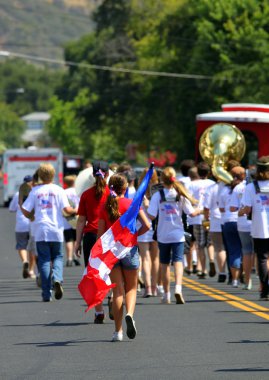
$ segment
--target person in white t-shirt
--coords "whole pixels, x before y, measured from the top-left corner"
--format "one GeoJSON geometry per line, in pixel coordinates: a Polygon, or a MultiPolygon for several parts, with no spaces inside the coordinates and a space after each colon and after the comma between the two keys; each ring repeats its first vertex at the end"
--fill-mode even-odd
{"type": "MultiPolygon", "coordinates": [[[[30,249],[28,252],[28,246],[30,235],[29,236],[30,228],[30,220],[24,216],[20,208],[19,201],[19,192],[16,192],[11,201],[9,208],[9,212],[16,212],[16,223],[15,227],[16,243],[16,248],[17,250],[23,265],[22,275],[24,279],[25,278],[34,277],[35,257],[34,253],[30,249]]],[[[32,176],[29,175],[24,177],[24,183],[31,187],[32,181],[32,176]]]]}
{"type": "Polygon", "coordinates": [[[63,279],[63,217],[62,212],[72,215],[77,212],[75,208],[70,207],[66,194],[62,188],[52,183],[55,175],[55,168],[50,164],[41,164],[38,170],[38,175],[43,184],[33,188],[29,195],[21,207],[23,213],[27,218],[31,217],[32,210],[34,210],[35,220],[34,236],[38,255],[38,263],[42,284],[42,298],[45,303],[51,301],[51,276],[54,284],[54,294],[56,299],[61,299],[63,295],[63,289],[62,285],[63,279]],[[51,273],[51,262],[52,264],[52,276],[51,273]]]}
{"type": "Polygon", "coordinates": [[[232,285],[237,288],[239,285],[239,278],[241,265],[242,255],[242,249],[241,242],[237,228],[237,224],[238,214],[236,211],[232,212],[230,211],[233,190],[235,186],[239,184],[243,180],[242,175],[243,168],[238,166],[231,169],[230,173],[233,178],[231,185],[225,185],[219,197],[219,209],[222,214],[223,222],[223,232],[228,252],[228,257],[232,278],[232,285]]]}
{"type": "MultiPolygon", "coordinates": [[[[74,259],[75,246],[76,238],[76,230],[73,225],[68,222],[68,218],[64,217],[64,238],[65,242],[66,260],[66,266],[69,267],[73,265],[73,261],[76,265],[80,265],[80,262],[76,259],[74,259]]],[[[64,177],[65,192],[71,207],[78,209],[79,203],[79,198],[76,192],[75,188],[75,184],[76,176],[74,175],[69,175],[64,177]]]]}
{"type": "MultiPolygon", "coordinates": [[[[154,231],[152,227],[152,223],[149,218],[150,228],[146,233],[139,236],[137,240],[138,242],[139,253],[141,258],[142,264],[142,270],[144,279],[145,287],[145,291],[143,297],[146,298],[153,296],[157,296],[158,285],[159,267],[159,253],[157,241],[153,237],[154,231]]],[[[159,183],[157,173],[154,169],[148,188],[144,197],[142,205],[142,209],[146,214],[149,204],[151,196],[151,187],[159,183]]],[[[148,169],[144,169],[141,175],[139,180],[139,184],[140,184],[148,171],[148,169]]]]}
{"type": "Polygon", "coordinates": [[[195,216],[201,213],[200,209],[194,210],[192,203],[194,204],[198,202],[191,196],[183,185],[176,180],[176,175],[175,170],[171,167],[166,167],[161,174],[161,180],[165,188],[157,192],[152,196],[147,212],[150,219],[153,220],[158,216],[157,237],[160,253],[161,273],[165,293],[162,299],[162,303],[171,303],[170,286],[170,273],[171,251],[172,253],[172,261],[174,266],[175,278],[175,296],[177,305],[185,303],[182,293],[183,261],[184,251],[184,230],[181,216],[183,211],[188,215],[195,216]]]}
{"type": "MultiPolygon", "coordinates": [[[[251,236],[251,220],[247,219],[247,215],[243,215],[238,217],[237,223],[237,227],[242,246],[243,264],[243,271],[245,275],[245,283],[243,286],[243,290],[251,290],[252,286],[251,274],[254,251],[253,240],[251,236]]],[[[238,174],[239,178],[244,180],[236,186],[233,190],[230,206],[230,211],[234,212],[238,210],[243,207],[244,203],[244,194],[246,186],[245,175],[245,170],[241,167],[241,174],[242,175],[238,174]]]]}
{"type": "Polygon", "coordinates": [[[221,221],[221,215],[218,204],[218,195],[220,190],[223,186],[223,183],[218,182],[206,188],[204,203],[204,212],[205,220],[210,222],[209,232],[212,243],[213,244],[219,271],[218,282],[226,282],[226,253],[224,245],[222,236],[221,221]]]}
{"type": "MultiPolygon", "coordinates": [[[[205,249],[207,248],[209,259],[209,268],[210,266],[209,275],[210,277],[214,277],[216,273],[214,259],[214,249],[209,235],[209,231],[203,225],[204,215],[199,215],[191,219],[191,223],[193,226],[193,231],[198,249],[198,256],[200,261],[201,267],[201,272],[196,273],[200,279],[205,278],[207,273],[206,266],[206,256],[205,249]]],[[[197,167],[198,173],[200,179],[192,182],[188,186],[188,190],[193,197],[198,200],[198,205],[199,209],[204,210],[204,202],[206,189],[214,184],[214,181],[208,179],[210,172],[210,168],[208,164],[204,162],[200,162],[197,167]]]]}
{"type": "Polygon", "coordinates": [[[189,170],[195,166],[195,162],[191,159],[184,159],[180,164],[180,169],[181,175],[176,177],[178,181],[182,183],[184,186],[188,185],[191,181],[190,177],[189,176],[189,170]]]}
{"type": "Polygon", "coordinates": [[[259,277],[261,285],[260,299],[268,301],[269,299],[268,270],[269,242],[269,156],[264,156],[257,160],[257,169],[256,180],[246,186],[244,197],[244,207],[239,211],[239,215],[251,215],[252,221],[251,232],[254,242],[254,250],[257,255],[259,277]]]}

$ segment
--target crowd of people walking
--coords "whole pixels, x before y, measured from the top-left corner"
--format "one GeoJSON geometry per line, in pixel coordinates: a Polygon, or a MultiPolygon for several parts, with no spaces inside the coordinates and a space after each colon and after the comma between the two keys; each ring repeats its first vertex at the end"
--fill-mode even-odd
{"type": "MultiPolygon", "coordinates": [[[[258,159],[255,173],[244,168],[239,162],[233,160],[227,163],[227,169],[232,179],[229,185],[214,177],[207,163],[201,162],[196,166],[193,160],[183,160],[178,174],[173,167],[155,170],[143,200],[137,222],[138,237],[136,246],[132,248],[128,254],[115,265],[110,274],[111,281],[117,285],[109,296],[109,317],[114,320],[115,326],[112,341],[123,341],[123,328],[124,304],[126,309],[125,319],[127,327],[127,336],[133,340],[137,333],[134,318],[137,291],[139,282],[144,285],[143,298],[160,296],[161,303],[169,304],[175,300],[176,304],[182,305],[186,302],[183,293],[183,275],[195,275],[199,281],[216,276],[219,283],[226,283],[235,288],[240,287],[249,292],[252,288],[252,277],[254,272],[259,275],[260,285],[259,291],[261,300],[269,300],[268,271],[269,236],[269,156],[258,159]],[[171,279],[170,271],[173,267],[175,278],[175,286],[170,286],[171,279]],[[171,288],[175,292],[171,298],[171,288]]],[[[16,245],[22,264],[22,278],[37,279],[37,283],[42,289],[41,297],[44,302],[52,302],[52,291],[56,300],[63,298],[63,276],[64,250],[66,266],[80,265],[80,258],[82,254],[86,268],[91,250],[97,239],[122,215],[127,211],[135,194],[137,185],[141,182],[148,169],[144,169],[139,177],[129,164],[109,164],[103,161],[93,161],[92,172],[95,182],[94,186],[84,191],[79,198],[75,190],[75,176],[64,177],[64,189],[53,183],[55,171],[51,164],[41,164],[37,172],[26,176],[19,191],[15,195],[9,207],[11,212],[16,212],[16,245]]],[[[105,314],[103,303],[95,306],[94,324],[104,324],[105,314]]]]}

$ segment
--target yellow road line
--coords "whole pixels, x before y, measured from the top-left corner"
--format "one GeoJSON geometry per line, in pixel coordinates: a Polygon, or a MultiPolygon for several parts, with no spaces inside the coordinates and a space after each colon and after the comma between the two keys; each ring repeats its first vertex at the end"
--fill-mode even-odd
{"type": "Polygon", "coordinates": [[[227,303],[234,307],[245,311],[264,319],[269,320],[269,314],[264,313],[269,311],[269,309],[250,301],[245,300],[245,299],[228,293],[215,288],[184,277],[183,279],[183,283],[185,286],[210,297],[227,303]]]}

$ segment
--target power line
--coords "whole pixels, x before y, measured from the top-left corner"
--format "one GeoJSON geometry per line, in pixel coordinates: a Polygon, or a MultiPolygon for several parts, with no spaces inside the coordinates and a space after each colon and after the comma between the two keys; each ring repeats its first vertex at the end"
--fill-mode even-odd
{"type": "Polygon", "coordinates": [[[210,80],[214,77],[205,75],[195,74],[175,73],[146,70],[132,69],[99,65],[90,64],[86,63],[79,63],[72,61],[66,61],[38,56],[36,56],[25,54],[7,51],[0,51],[0,56],[8,57],[10,56],[27,59],[40,62],[54,63],[55,64],[73,67],[78,67],[99,70],[115,72],[134,74],[149,76],[170,77],[174,78],[189,79],[210,80]]]}

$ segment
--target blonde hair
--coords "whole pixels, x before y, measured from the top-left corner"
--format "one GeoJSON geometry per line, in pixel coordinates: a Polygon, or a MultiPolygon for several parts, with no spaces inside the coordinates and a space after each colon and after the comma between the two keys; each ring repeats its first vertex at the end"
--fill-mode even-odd
{"type": "MultiPolygon", "coordinates": [[[[155,169],[153,171],[152,177],[151,177],[149,185],[146,191],[146,194],[147,198],[150,198],[150,186],[155,185],[159,183],[158,175],[155,169]]],[[[145,168],[142,172],[139,179],[138,184],[139,185],[140,185],[145,176],[149,169],[147,168],[145,168]]]]}
{"type": "Polygon", "coordinates": [[[191,196],[191,195],[184,186],[183,184],[176,180],[176,173],[173,167],[165,167],[161,174],[161,179],[164,185],[168,186],[169,187],[173,187],[176,191],[177,192],[179,197],[182,196],[190,201],[192,205],[199,203],[196,199],[191,196]]]}
{"type": "Polygon", "coordinates": [[[53,181],[55,174],[55,170],[53,166],[49,163],[41,163],[38,170],[38,176],[42,182],[47,183],[49,183],[53,181]]]}

